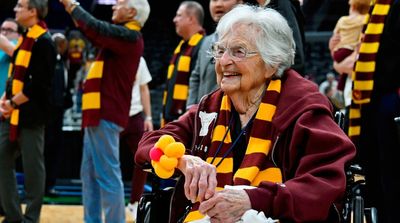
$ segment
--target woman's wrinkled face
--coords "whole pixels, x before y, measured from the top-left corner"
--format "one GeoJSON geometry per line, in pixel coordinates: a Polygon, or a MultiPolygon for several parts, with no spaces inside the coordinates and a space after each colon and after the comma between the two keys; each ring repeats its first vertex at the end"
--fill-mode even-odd
{"type": "Polygon", "coordinates": [[[262,59],[254,42],[254,35],[257,35],[252,29],[247,26],[242,24],[243,25],[235,25],[232,30],[232,31],[222,36],[218,43],[214,47],[214,57],[218,54],[220,55],[216,57],[216,62],[215,66],[217,77],[217,82],[223,91],[229,95],[229,94],[241,92],[242,93],[248,93],[252,91],[260,89],[266,82],[275,73],[275,69],[269,68],[262,59]],[[215,50],[218,50],[217,54],[215,54],[215,50]]]}

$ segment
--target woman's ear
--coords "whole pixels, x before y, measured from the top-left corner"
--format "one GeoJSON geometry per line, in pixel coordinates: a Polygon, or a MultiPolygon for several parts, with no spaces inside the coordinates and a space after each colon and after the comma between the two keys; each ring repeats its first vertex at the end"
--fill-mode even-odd
{"type": "Polygon", "coordinates": [[[266,72],[264,74],[266,79],[270,79],[273,75],[274,76],[278,69],[276,68],[278,67],[273,67],[265,63],[264,65],[266,70],[266,72]]]}
{"type": "Polygon", "coordinates": [[[135,18],[136,14],[137,16],[137,10],[135,8],[131,8],[128,10],[128,14],[129,18],[135,18]]]}
{"type": "Polygon", "coordinates": [[[34,8],[29,9],[28,7],[28,12],[32,15],[36,17],[38,16],[37,10],[38,9],[34,8]]]}

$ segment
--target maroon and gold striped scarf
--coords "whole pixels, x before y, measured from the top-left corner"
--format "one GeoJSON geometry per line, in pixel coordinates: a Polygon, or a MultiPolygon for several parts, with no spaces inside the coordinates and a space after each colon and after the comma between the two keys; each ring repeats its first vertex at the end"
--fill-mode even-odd
{"type": "MultiPolygon", "coordinates": [[[[8,78],[12,78],[11,82],[12,88],[11,94],[9,98],[11,98],[22,91],[24,87],[24,78],[27,70],[29,66],[32,52],[31,52],[36,40],[48,31],[46,25],[44,21],[41,21],[30,28],[29,29],[25,36],[19,38],[18,42],[15,48],[17,52],[16,56],[14,60],[10,65],[8,76],[8,78]]],[[[15,141],[18,136],[19,112],[18,107],[12,111],[10,121],[10,133],[9,137],[11,141],[15,141]]]]}
{"type": "MultiPolygon", "coordinates": [[[[216,165],[222,160],[221,164],[217,168],[217,191],[222,190],[225,185],[245,185],[258,186],[262,181],[266,181],[278,183],[282,183],[282,174],[280,169],[276,167],[270,159],[270,151],[272,147],[272,120],[274,116],[281,89],[281,80],[271,80],[262,99],[252,125],[250,136],[244,158],[238,170],[233,174],[233,155],[231,151],[223,160],[223,156],[230,148],[232,144],[230,131],[228,131],[229,125],[229,121],[231,117],[231,102],[225,94],[222,99],[219,115],[214,129],[210,149],[206,160],[209,164],[215,158],[213,164],[216,165]],[[219,145],[223,143],[217,155],[219,145]],[[227,135],[224,136],[227,131],[227,135]]],[[[188,222],[200,219],[204,217],[198,210],[199,202],[196,202],[191,211],[184,221],[188,222]]]]}
{"type": "Polygon", "coordinates": [[[384,28],[385,19],[389,11],[392,1],[393,0],[374,0],[370,10],[370,15],[366,19],[367,22],[364,28],[365,35],[360,47],[358,60],[356,62],[352,76],[353,80],[352,103],[350,108],[349,123],[349,127],[348,134],[353,142],[357,142],[361,131],[361,112],[362,104],[369,103],[374,84],[373,79],[376,63],[375,64],[376,57],[379,47],[380,38],[384,28]]]}
{"type": "MultiPolygon", "coordinates": [[[[92,63],[87,75],[84,86],[84,92],[82,98],[82,110],[83,114],[82,119],[82,127],[93,126],[97,126],[100,120],[101,98],[101,80],[103,75],[104,61],[104,56],[102,50],[99,50],[96,60],[92,63]]],[[[132,21],[123,25],[131,30],[139,31],[141,28],[140,24],[136,21],[132,21]]]]}
{"type": "Polygon", "coordinates": [[[174,51],[174,54],[170,61],[170,66],[169,64],[166,84],[166,88],[163,95],[163,118],[161,121],[161,128],[166,124],[165,118],[167,98],[171,98],[171,104],[169,112],[173,114],[182,114],[186,109],[186,103],[188,96],[189,88],[190,68],[192,52],[194,48],[198,45],[204,36],[204,32],[203,30],[191,36],[184,51],[180,54],[182,45],[186,42],[182,39],[174,51]],[[176,80],[172,92],[169,91],[169,83],[173,77],[173,75],[176,75],[176,80]]]}

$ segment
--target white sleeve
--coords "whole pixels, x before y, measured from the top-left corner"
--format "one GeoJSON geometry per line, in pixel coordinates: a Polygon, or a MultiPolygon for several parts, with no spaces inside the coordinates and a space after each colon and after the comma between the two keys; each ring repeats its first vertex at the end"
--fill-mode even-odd
{"type": "Polygon", "coordinates": [[[142,56],[140,59],[139,68],[138,66],[137,77],[136,75],[137,80],[140,85],[144,85],[148,83],[152,80],[152,77],[148,69],[146,62],[142,56]]]}

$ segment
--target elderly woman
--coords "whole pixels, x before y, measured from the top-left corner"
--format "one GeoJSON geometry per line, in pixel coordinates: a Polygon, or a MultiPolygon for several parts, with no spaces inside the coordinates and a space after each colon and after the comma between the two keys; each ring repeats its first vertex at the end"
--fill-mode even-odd
{"type": "Polygon", "coordinates": [[[142,138],[136,158],[136,163],[143,164],[150,161],[149,151],[163,134],[168,134],[186,146],[186,155],[180,158],[177,167],[184,176],[184,195],[194,204],[184,222],[190,222],[208,216],[211,222],[237,222],[245,212],[251,209],[264,212],[266,216],[283,221],[308,222],[314,221],[333,222],[338,221],[340,203],[345,191],[346,181],[344,167],[355,155],[355,147],[332,119],[332,107],[326,97],[319,93],[317,86],[290,69],[294,56],[294,43],[291,30],[283,17],[274,10],[241,5],[232,10],[222,18],[217,27],[219,39],[212,49],[212,54],[216,61],[215,67],[220,88],[204,97],[198,105],[193,107],[178,120],[167,125],[162,129],[148,133],[142,138]],[[247,185],[254,187],[235,190],[225,185],[247,185]]]}

